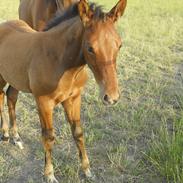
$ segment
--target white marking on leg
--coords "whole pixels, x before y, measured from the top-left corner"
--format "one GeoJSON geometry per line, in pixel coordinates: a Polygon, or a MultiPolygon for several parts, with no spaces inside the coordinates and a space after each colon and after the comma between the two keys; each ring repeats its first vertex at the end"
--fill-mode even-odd
{"type": "Polygon", "coordinates": [[[85,174],[87,178],[91,178],[92,176],[92,174],[89,168],[87,168],[84,173],[85,173],[85,174]]]}
{"type": "Polygon", "coordinates": [[[23,144],[21,141],[14,141],[15,145],[18,146],[22,151],[24,149],[23,144]]]}
{"type": "Polygon", "coordinates": [[[51,173],[51,174],[47,176],[47,182],[50,183],[59,183],[55,177],[53,173],[51,173]]]}
{"type": "Polygon", "coordinates": [[[18,133],[13,137],[14,144],[20,148],[21,150],[24,149],[23,144],[23,142],[18,133]]]}
{"type": "Polygon", "coordinates": [[[2,135],[0,135],[0,142],[5,144],[8,143],[9,143],[9,133],[6,132],[2,135]]]}

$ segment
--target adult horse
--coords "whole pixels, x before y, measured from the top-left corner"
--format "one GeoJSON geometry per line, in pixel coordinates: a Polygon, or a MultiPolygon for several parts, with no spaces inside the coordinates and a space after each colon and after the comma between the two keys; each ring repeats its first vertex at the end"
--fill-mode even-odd
{"type": "MultiPolygon", "coordinates": [[[[38,31],[42,31],[45,27],[46,24],[58,13],[62,13],[69,7],[73,4],[79,1],[77,0],[20,0],[19,11],[19,18],[29,24],[29,26],[38,31]]],[[[17,101],[18,95],[18,90],[10,86],[9,85],[7,92],[6,91],[7,96],[7,100],[9,113],[10,125],[12,129],[13,139],[14,143],[19,146],[22,150],[23,146],[22,141],[18,133],[18,130],[16,121],[15,106],[17,101]]],[[[8,141],[9,139],[4,137],[3,141],[8,141]]]]}
{"type": "Polygon", "coordinates": [[[29,24],[29,26],[38,31],[42,31],[49,20],[53,18],[57,12],[61,13],[69,7],[69,6],[78,1],[79,0],[20,0],[19,11],[19,17],[22,21],[23,20],[29,24]]]}
{"type": "Polygon", "coordinates": [[[4,108],[3,104],[4,94],[3,89],[7,83],[20,91],[32,93],[36,101],[41,124],[43,144],[45,151],[45,168],[44,173],[50,183],[58,182],[55,177],[52,162],[52,150],[55,138],[54,133],[52,117],[54,108],[58,103],[62,103],[66,113],[68,120],[70,124],[72,133],[79,151],[79,156],[81,160],[82,169],[87,177],[91,177],[90,167],[88,157],[85,148],[83,133],[80,120],[80,115],[81,93],[87,79],[86,66],[87,64],[93,73],[96,80],[100,87],[102,101],[107,105],[115,104],[119,98],[118,84],[116,70],[116,58],[121,46],[121,40],[115,28],[115,23],[125,10],[126,4],[126,0],[120,0],[115,7],[111,9],[108,13],[104,13],[101,9],[94,4],[88,4],[85,0],[81,0],[75,4],[62,15],[57,17],[52,21],[48,25],[45,32],[37,32],[31,28],[23,21],[9,21],[0,25],[0,112],[2,120],[2,126],[4,139],[9,136],[6,122],[4,116],[4,108]]]}

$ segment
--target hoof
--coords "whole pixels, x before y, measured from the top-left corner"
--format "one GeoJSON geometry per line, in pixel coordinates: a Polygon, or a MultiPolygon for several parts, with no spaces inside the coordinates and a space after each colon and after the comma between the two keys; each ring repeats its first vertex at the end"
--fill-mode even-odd
{"type": "Polygon", "coordinates": [[[20,137],[14,137],[13,139],[13,143],[21,149],[21,150],[24,149],[23,144],[23,142],[20,137]]]}
{"type": "Polygon", "coordinates": [[[7,137],[3,135],[0,137],[0,143],[7,144],[8,144],[10,139],[9,136],[7,137]]]}
{"type": "Polygon", "coordinates": [[[55,177],[54,174],[49,174],[51,175],[47,176],[47,183],[59,183],[55,177]]]}
{"type": "Polygon", "coordinates": [[[95,179],[95,175],[92,174],[89,168],[84,172],[86,177],[86,178],[92,181],[96,180],[95,179]]]}

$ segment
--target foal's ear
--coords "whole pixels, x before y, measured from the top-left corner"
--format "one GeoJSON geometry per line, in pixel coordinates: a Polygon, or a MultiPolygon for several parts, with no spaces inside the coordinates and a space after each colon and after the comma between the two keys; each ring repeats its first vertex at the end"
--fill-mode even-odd
{"type": "Polygon", "coordinates": [[[126,7],[127,1],[128,0],[118,0],[120,1],[116,4],[117,5],[113,7],[108,14],[108,17],[112,19],[114,21],[112,22],[116,22],[118,19],[118,18],[122,16],[126,7]]]}
{"type": "Polygon", "coordinates": [[[89,23],[91,19],[93,14],[92,11],[91,11],[88,3],[87,0],[80,0],[80,2],[78,4],[78,9],[79,15],[85,27],[88,23],[89,23]]]}

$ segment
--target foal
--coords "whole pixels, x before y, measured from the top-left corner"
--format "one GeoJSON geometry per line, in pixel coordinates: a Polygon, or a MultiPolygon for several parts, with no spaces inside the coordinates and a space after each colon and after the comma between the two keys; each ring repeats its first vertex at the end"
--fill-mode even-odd
{"type": "Polygon", "coordinates": [[[79,156],[81,160],[82,168],[87,177],[91,177],[90,167],[88,158],[85,147],[80,119],[81,93],[87,79],[86,66],[87,64],[92,71],[96,80],[100,87],[102,96],[103,103],[107,105],[115,104],[119,98],[118,84],[116,70],[116,58],[121,46],[121,40],[115,29],[115,23],[125,10],[126,4],[126,0],[120,0],[114,8],[109,12],[105,13],[98,7],[94,4],[89,4],[84,0],[80,0],[80,2],[74,5],[66,11],[63,15],[56,18],[48,25],[45,32],[37,32],[30,28],[27,24],[22,21],[10,21],[0,25],[0,109],[2,121],[2,126],[4,138],[8,138],[8,129],[4,118],[3,101],[4,96],[3,89],[7,82],[15,88],[20,91],[32,93],[36,101],[41,124],[43,144],[45,151],[45,168],[44,173],[50,183],[59,182],[55,179],[51,155],[55,137],[54,133],[52,117],[54,107],[59,103],[62,103],[70,125],[72,133],[79,151],[79,156]]]}
{"type": "MultiPolygon", "coordinates": [[[[50,20],[58,13],[63,13],[68,7],[77,2],[79,1],[77,0],[20,0],[19,11],[19,18],[29,24],[29,26],[38,31],[43,31],[43,29],[50,20]]],[[[9,112],[10,124],[12,130],[13,140],[16,145],[18,145],[18,147],[22,149],[23,147],[22,141],[18,133],[18,130],[16,121],[15,106],[17,101],[18,95],[18,90],[10,86],[9,85],[7,92],[6,91],[8,108],[9,112]]],[[[4,141],[8,141],[10,139],[6,138],[5,137],[4,141]]]]}

